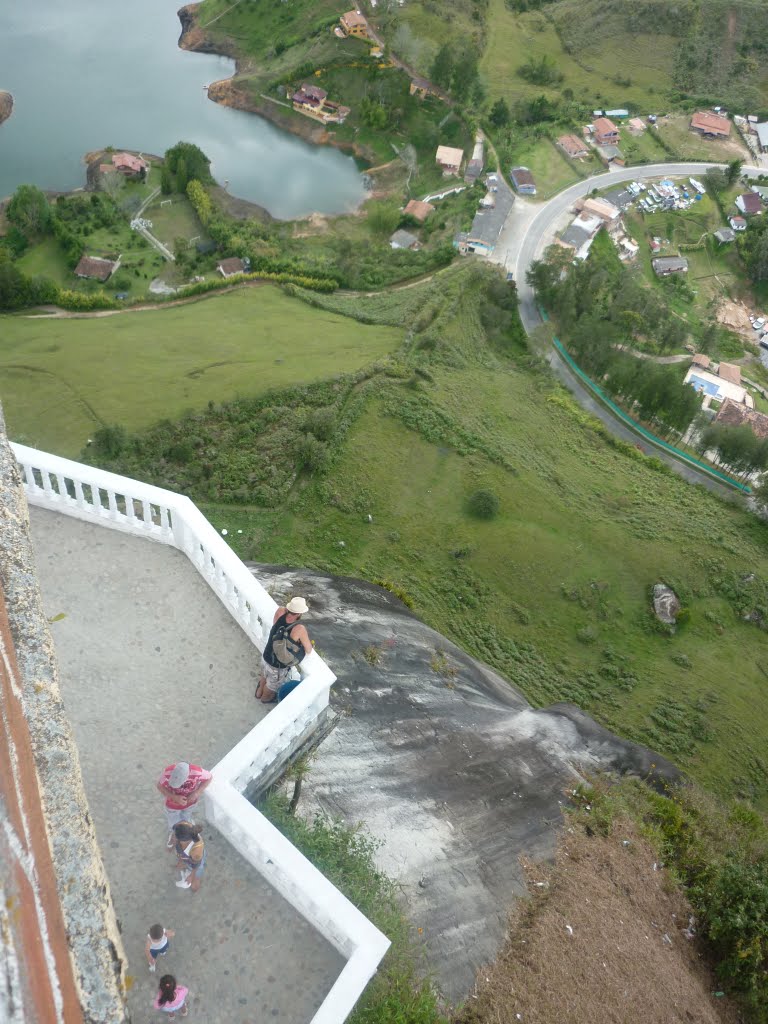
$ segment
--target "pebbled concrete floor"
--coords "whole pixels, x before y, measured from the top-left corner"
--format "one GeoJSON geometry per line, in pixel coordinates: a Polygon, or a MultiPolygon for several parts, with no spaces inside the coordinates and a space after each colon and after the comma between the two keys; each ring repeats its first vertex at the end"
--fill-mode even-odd
{"type": "Polygon", "coordinates": [[[164,765],[181,758],[210,767],[266,713],[253,699],[259,654],[180,551],[55,513],[31,508],[31,528],[45,610],[50,623],[59,659],[63,697],[79,750],[85,786],[129,962],[129,1007],[134,1024],[156,1018],[151,1006],[159,975],[149,975],[142,950],[149,925],[160,922],[178,933],[161,967],[190,988],[190,1016],[210,1024],[253,1024],[253,1020],[298,1023],[310,1020],[345,964],[341,956],[257,874],[212,827],[205,832],[208,854],[207,873],[199,895],[175,888],[174,858],[164,850],[166,837],[161,798],[153,784],[164,765]]]}

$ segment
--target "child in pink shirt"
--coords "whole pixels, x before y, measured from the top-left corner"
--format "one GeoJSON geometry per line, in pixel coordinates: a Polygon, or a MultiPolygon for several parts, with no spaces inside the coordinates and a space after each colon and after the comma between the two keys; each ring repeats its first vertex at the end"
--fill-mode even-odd
{"type": "Polygon", "coordinates": [[[188,994],[188,988],[178,985],[174,976],[165,974],[160,980],[158,993],[153,1004],[154,1008],[169,1015],[169,1020],[175,1020],[177,1010],[183,1018],[189,1013],[186,1001],[188,994]]]}

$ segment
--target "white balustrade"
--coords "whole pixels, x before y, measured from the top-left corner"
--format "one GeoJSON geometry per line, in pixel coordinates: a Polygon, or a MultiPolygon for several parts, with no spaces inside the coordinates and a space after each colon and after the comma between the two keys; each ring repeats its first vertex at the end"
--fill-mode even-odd
{"type": "MultiPolygon", "coordinates": [[[[342,895],[242,794],[289,755],[304,736],[309,736],[325,712],[335,675],[315,651],[301,662],[302,684],[255,726],[213,769],[214,780],[205,795],[209,818],[238,851],[348,960],[345,966],[310,1024],[343,1024],[389,946],[389,940],[342,895]]],[[[22,471],[28,503],[180,549],[185,554],[259,650],[263,648],[277,604],[188,497],[18,444],[11,444],[22,471]]]]}

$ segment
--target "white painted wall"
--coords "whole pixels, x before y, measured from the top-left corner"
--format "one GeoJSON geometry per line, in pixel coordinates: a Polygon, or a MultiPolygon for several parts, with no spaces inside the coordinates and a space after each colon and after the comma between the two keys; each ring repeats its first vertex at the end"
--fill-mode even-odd
{"type": "MultiPolygon", "coordinates": [[[[286,759],[301,734],[311,730],[326,709],[335,675],[315,651],[301,662],[302,684],[266,716],[213,768],[214,780],[205,795],[209,819],[244,857],[348,960],[311,1024],[343,1024],[390,945],[389,940],[342,895],[242,794],[282,757],[286,759]]],[[[177,548],[187,556],[260,651],[264,647],[277,604],[188,497],[18,444],[11,444],[23,474],[28,503],[177,548]]]]}

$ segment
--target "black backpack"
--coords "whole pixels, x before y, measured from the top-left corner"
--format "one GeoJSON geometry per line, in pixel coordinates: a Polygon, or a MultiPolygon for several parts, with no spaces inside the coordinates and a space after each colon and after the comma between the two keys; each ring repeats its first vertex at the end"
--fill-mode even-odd
{"type": "Polygon", "coordinates": [[[276,628],[272,636],[271,653],[271,663],[273,667],[282,668],[291,667],[301,662],[306,652],[302,643],[291,638],[289,633],[297,625],[296,621],[290,624],[284,622],[276,628]]]}

